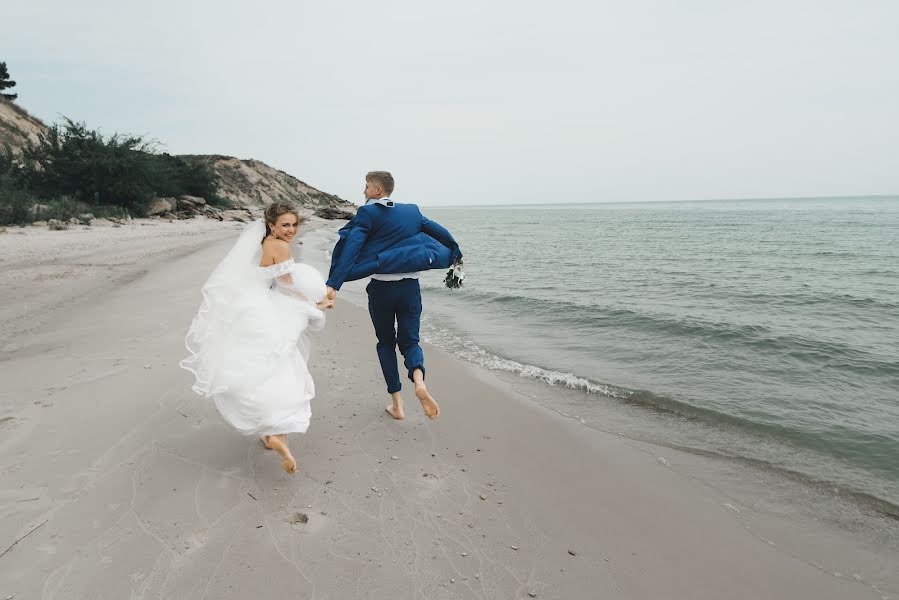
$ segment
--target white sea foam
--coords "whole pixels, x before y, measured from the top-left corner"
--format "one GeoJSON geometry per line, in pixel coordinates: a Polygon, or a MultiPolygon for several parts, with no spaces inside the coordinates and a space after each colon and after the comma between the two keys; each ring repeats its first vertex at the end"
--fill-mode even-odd
{"type": "Polygon", "coordinates": [[[452,331],[438,326],[425,316],[422,322],[422,337],[425,341],[454,354],[466,360],[491,370],[510,372],[522,377],[540,381],[552,386],[559,386],[615,398],[624,399],[632,395],[629,391],[615,388],[611,386],[591,381],[573,374],[547,369],[537,366],[518,362],[492,353],[452,331]]]}

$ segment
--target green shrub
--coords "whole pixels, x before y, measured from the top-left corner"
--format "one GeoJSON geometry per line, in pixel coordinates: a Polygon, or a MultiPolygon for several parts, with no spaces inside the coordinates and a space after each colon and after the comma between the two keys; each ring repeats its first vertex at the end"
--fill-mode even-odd
{"type": "Polygon", "coordinates": [[[34,220],[31,210],[32,206],[38,202],[37,198],[16,186],[12,178],[8,173],[0,172],[0,225],[24,225],[34,220]]]}
{"type": "Polygon", "coordinates": [[[120,207],[137,216],[145,214],[150,200],[155,197],[188,195],[201,196],[214,203],[219,200],[217,193],[217,179],[211,168],[200,162],[154,152],[153,143],[140,136],[115,134],[107,136],[65,117],[63,124],[54,126],[34,144],[24,150],[22,160],[24,167],[17,176],[23,188],[41,198],[55,198],[68,197],[95,207],[110,206],[120,207]]]}

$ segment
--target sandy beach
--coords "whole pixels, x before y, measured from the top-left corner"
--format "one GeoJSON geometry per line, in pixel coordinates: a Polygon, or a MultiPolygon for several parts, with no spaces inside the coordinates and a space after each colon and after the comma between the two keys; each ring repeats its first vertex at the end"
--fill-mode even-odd
{"type": "MultiPolygon", "coordinates": [[[[184,354],[183,337],[199,301],[199,288],[242,225],[196,220],[181,222],[137,222],[123,227],[59,232],[10,229],[0,240],[0,553],[0,598],[80,599],[165,598],[324,598],[769,599],[883,599],[896,597],[894,561],[875,556],[826,530],[810,528],[740,504],[721,490],[678,470],[678,452],[591,429],[533,402],[510,382],[426,345],[430,389],[441,404],[441,419],[428,422],[408,391],[405,422],[395,422],[383,411],[387,401],[367,312],[340,297],[323,332],[314,334],[311,367],[317,390],[309,433],[290,438],[300,473],[290,477],[256,439],[242,437],[223,424],[212,405],[190,392],[190,375],[177,366],[184,354]]],[[[306,227],[314,236],[343,224],[312,219],[306,227]]]]}

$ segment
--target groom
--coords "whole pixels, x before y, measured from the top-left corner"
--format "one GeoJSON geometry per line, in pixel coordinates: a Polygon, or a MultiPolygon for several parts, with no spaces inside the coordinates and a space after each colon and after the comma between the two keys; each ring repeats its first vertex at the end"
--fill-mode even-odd
{"type": "Polygon", "coordinates": [[[394,188],[394,179],[389,172],[375,171],[367,174],[364,192],[366,203],[358,209],[356,216],[339,231],[340,238],[334,248],[328,282],[328,298],[333,299],[343,283],[351,279],[368,265],[377,265],[367,287],[369,311],[377,339],[377,355],[393,403],[385,409],[395,420],[405,419],[395,350],[397,345],[404,358],[404,363],[426,416],[435,420],[440,414],[439,406],[426,388],[424,357],[419,342],[419,329],[422,306],[418,272],[433,268],[443,268],[455,262],[461,263],[462,254],[457,243],[446,229],[423,216],[416,205],[396,203],[389,197],[394,188]]]}

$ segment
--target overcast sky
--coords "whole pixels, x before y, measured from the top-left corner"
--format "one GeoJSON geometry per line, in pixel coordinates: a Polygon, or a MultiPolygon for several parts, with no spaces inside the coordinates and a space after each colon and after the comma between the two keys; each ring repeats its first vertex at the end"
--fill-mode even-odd
{"type": "Polygon", "coordinates": [[[0,54],[18,84],[19,104],[47,122],[65,115],[106,131],[150,134],[170,153],[214,153],[259,159],[322,189],[359,202],[366,170],[390,169],[398,181],[394,198],[426,205],[667,200],[899,193],[899,2],[579,1],[530,2],[489,0],[348,2],[155,0],[151,2],[30,0],[3,3],[0,54]]]}

